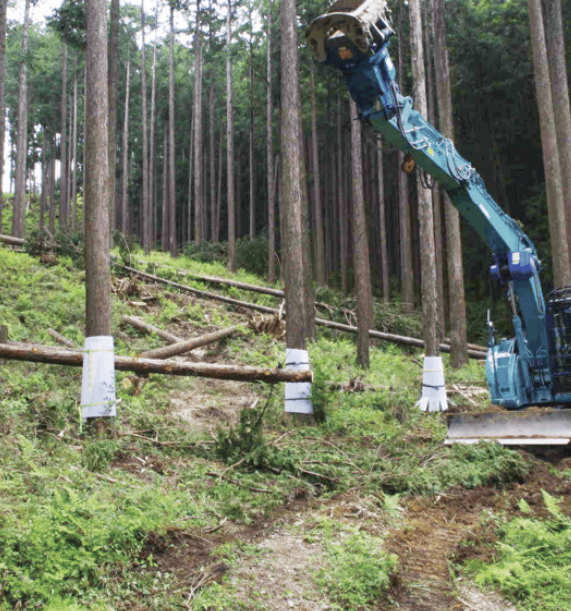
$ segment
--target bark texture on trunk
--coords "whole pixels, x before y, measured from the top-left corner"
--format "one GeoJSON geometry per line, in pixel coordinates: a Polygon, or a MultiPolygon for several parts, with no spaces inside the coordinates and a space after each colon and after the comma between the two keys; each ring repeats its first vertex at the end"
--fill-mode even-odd
{"type": "Polygon", "coordinates": [[[142,333],[154,333],[166,341],[170,344],[175,344],[184,341],[183,339],[146,322],[136,317],[128,316],[124,315],[121,319],[122,322],[129,324],[142,333]]]}
{"type": "Polygon", "coordinates": [[[169,346],[158,348],[141,353],[140,357],[149,358],[165,359],[180,354],[194,350],[196,348],[207,345],[228,337],[238,332],[239,326],[238,325],[227,328],[198,337],[187,340],[182,340],[169,346]]]}
{"type": "Polygon", "coordinates": [[[87,117],[85,199],[86,316],[86,337],[111,335],[111,287],[109,249],[109,222],[107,189],[108,151],[107,42],[107,0],[87,0],[87,50],[86,55],[87,89],[86,93],[87,117]]]}
{"type": "MultiPolygon", "coordinates": [[[[358,330],[357,345],[357,362],[365,368],[369,368],[369,329],[374,328],[374,318],[370,269],[370,259],[363,187],[362,146],[361,123],[357,121],[351,120],[351,154],[352,176],[352,223],[353,245],[353,262],[357,303],[358,330]]],[[[355,102],[351,98],[350,107],[350,113],[351,119],[357,116],[358,112],[355,102]]]]}
{"type": "Polygon", "coordinates": [[[315,226],[315,257],[314,268],[315,280],[318,286],[325,286],[325,253],[324,232],[323,213],[321,197],[321,186],[319,162],[319,149],[317,127],[317,114],[315,94],[315,68],[313,62],[311,65],[311,105],[312,137],[311,141],[312,161],[313,203],[315,226]]]}
{"type": "Polygon", "coordinates": [[[21,56],[19,68],[17,141],[15,183],[13,206],[12,235],[23,238],[25,231],[25,203],[26,181],[27,146],[27,67],[26,60],[28,39],[30,4],[30,0],[25,0],[25,12],[22,33],[21,56]]]}
{"type": "MultiPolygon", "coordinates": [[[[434,234],[434,226],[431,191],[423,187],[420,175],[421,170],[417,168],[417,186],[419,214],[421,261],[421,282],[423,326],[423,335],[426,356],[439,356],[439,344],[437,330],[438,318],[436,282],[436,268],[434,234]]],[[[420,0],[410,0],[409,9],[411,28],[412,65],[414,89],[414,99],[417,110],[425,117],[428,113],[426,91],[421,13],[420,8],[420,0]]]]}
{"type": "Polygon", "coordinates": [[[108,113],[109,117],[108,134],[108,181],[107,185],[110,241],[112,247],[113,233],[116,227],[116,213],[117,187],[116,182],[117,160],[117,101],[119,58],[118,59],[119,47],[120,7],[120,0],[111,0],[110,17],[110,30],[108,48],[108,113]]]}
{"type": "Polygon", "coordinates": [[[202,73],[202,40],[200,32],[200,1],[198,0],[197,7],[195,41],[195,58],[193,119],[194,131],[194,164],[193,162],[194,176],[194,241],[198,246],[206,236],[203,236],[203,230],[205,210],[203,192],[203,134],[202,101],[203,82],[202,73]]]}
{"type": "Polygon", "coordinates": [[[175,152],[175,93],[174,70],[174,7],[171,6],[170,13],[169,63],[169,111],[168,134],[168,195],[169,239],[168,243],[171,256],[176,256],[177,252],[176,200],[175,152]]]}
{"type": "Polygon", "coordinates": [[[378,207],[379,233],[380,237],[379,244],[381,263],[380,269],[381,271],[381,281],[383,302],[388,303],[390,300],[390,281],[388,259],[387,230],[385,194],[384,183],[384,172],[383,153],[382,138],[379,133],[376,137],[376,143],[378,186],[378,207]]]}
{"type": "Polygon", "coordinates": [[[157,203],[156,190],[157,174],[155,132],[156,114],[155,110],[156,102],[156,69],[157,47],[157,31],[156,26],[158,18],[158,4],[155,15],[155,33],[153,47],[152,78],[151,93],[150,127],[149,168],[149,197],[150,203],[149,207],[151,218],[151,248],[155,247],[158,229],[157,216],[157,203]]]}
{"type": "Polygon", "coordinates": [[[568,248],[571,258],[571,112],[566,61],[565,43],[560,0],[545,0],[545,24],[547,47],[547,52],[553,96],[555,121],[561,173],[561,181],[566,215],[568,248]]]}
{"type": "MultiPolygon", "coordinates": [[[[399,151],[397,156],[398,162],[398,193],[399,229],[401,280],[401,299],[404,307],[410,309],[414,308],[414,279],[412,237],[408,185],[408,176],[401,169],[405,156],[403,152],[399,151]]],[[[404,2],[401,0],[399,6],[398,29],[398,82],[404,84],[405,67],[405,59],[402,23],[403,25],[404,2]]]]}
{"type": "Polygon", "coordinates": [[[141,180],[142,184],[141,195],[141,221],[142,245],[145,253],[148,253],[151,247],[151,224],[149,182],[149,164],[147,110],[147,82],[145,38],[145,21],[144,2],[141,0],[141,34],[142,38],[141,53],[141,97],[142,119],[142,173],[141,180]]]}
{"type": "Polygon", "coordinates": [[[227,108],[226,112],[227,130],[227,190],[228,222],[228,267],[230,271],[237,272],[236,236],[236,212],[235,191],[234,168],[234,128],[232,68],[230,49],[232,35],[231,22],[231,13],[232,11],[231,0],[228,0],[227,29],[226,83],[226,96],[227,108]]]}
{"type": "Polygon", "coordinates": [[[531,34],[536,92],[538,103],[546,187],[547,197],[552,259],[553,263],[554,281],[556,287],[567,286],[571,284],[571,269],[569,259],[569,252],[566,231],[566,224],[556,127],[555,122],[553,99],[548,64],[541,4],[541,0],[528,0],[528,6],[531,34]]]}
{"type": "MultiPolygon", "coordinates": [[[[450,201],[448,195],[444,192],[444,204],[447,250],[447,263],[449,287],[449,309],[450,331],[452,350],[451,362],[453,367],[459,367],[467,362],[467,332],[462,250],[459,214],[450,201]]],[[[440,130],[445,137],[453,141],[454,137],[451,90],[444,15],[444,0],[433,0],[433,16],[432,23],[434,39],[434,50],[439,122],[440,130]]]]}
{"type": "MultiPolygon", "coordinates": [[[[0,185],[3,185],[4,165],[5,134],[6,128],[5,109],[6,55],[7,14],[8,0],[0,0],[0,185]]],[[[0,188],[0,233],[3,229],[3,218],[2,214],[3,206],[3,188],[0,188]]]]}
{"type": "Polygon", "coordinates": [[[123,234],[127,234],[129,230],[128,217],[129,212],[128,207],[128,171],[129,149],[129,113],[130,91],[130,61],[128,60],[126,68],[125,101],[122,150],[122,185],[121,208],[121,226],[123,234]]]}
{"type": "Polygon", "coordinates": [[[300,154],[300,117],[298,41],[296,26],[296,0],[282,0],[280,5],[281,19],[281,178],[280,194],[282,207],[282,250],[287,310],[286,328],[288,348],[305,349],[310,325],[306,318],[309,304],[303,302],[306,300],[303,253],[303,229],[300,154]]]}
{"type": "Polygon", "coordinates": [[[60,230],[67,231],[69,223],[69,202],[67,186],[68,186],[67,174],[68,170],[67,161],[67,44],[62,40],[62,71],[61,94],[61,122],[60,159],[60,187],[59,218],[60,230]]]}
{"type": "MultiPolygon", "coordinates": [[[[241,381],[260,381],[269,383],[286,382],[310,382],[312,378],[312,371],[294,371],[283,369],[273,369],[257,367],[204,363],[195,363],[136,358],[121,356],[115,356],[115,369],[119,371],[131,371],[144,374],[155,373],[172,375],[205,377],[241,381]]],[[[83,351],[28,344],[9,344],[1,343],[0,348],[0,358],[32,362],[37,362],[79,367],[83,366],[83,351]]]]}
{"type": "Polygon", "coordinates": [[[74,78],[73,93],[73,106],[72,129],[71,167],[71,181],[70,200],[72,223],[72,230],[75,231],[77,227],[77,150],[78,128],[78,86],[77,77],[74,78]]]}
{"type": "Polygon", "coordinates": [[[267,108],[266,112],[267,122],[267,185],[268,217],[268,281],[273,284],[276,280],[276,275],[275,254],[276,250],[275,235],[275,195],[274,172],[273,112],[272,87],[272,13],[274,4],[271,0],[268,4],[267,21],[267,65],[266,88],[266,102],[267,108]]]}

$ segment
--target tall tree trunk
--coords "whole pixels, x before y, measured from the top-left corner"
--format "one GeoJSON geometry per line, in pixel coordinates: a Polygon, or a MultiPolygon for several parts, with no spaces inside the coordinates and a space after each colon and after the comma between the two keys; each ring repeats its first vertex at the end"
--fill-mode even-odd
{"type": "Polygon", "coordinates": [[[151,224],[149,184],[149,164],[147,110],[147,83],[145,37],[145,21],[144,2],[141,0],[141,34],[142,38],[141,53],[141,95],[142,117],[142,184],[140,213],[141,217],[142,235],[142,245],[145,253],[148,253],[151,247],[151,224]]]}
{"type": "Polygon", "coordinates": [[[255,236],[255,192],[254,169],[254,150],[255,128],[254,93],[253,50],[253,26],[252,11],[250,11],[250,29],[249,52],[249,112],[250,116],[249,135],[249,239],[253,240],[255,236]]]}
{"type": "Polygon", "coordinates": [[[384,172],[383,153],[382,138],[379,133],[376,137],[377,151],[378,199],[379,231],[379,242],[381,265],[380,264],[381,276],[381,281],[383,302],[388,303],[390,300],[390,281],[388,259],[387,230],[386,215],[385,187],[384,186],[384,172]]]}
{"type": "Polygon", "coordinates": [[[305,287],[303,252],[303,230],[299,130],[300,122],[299,75],[298,42],[296,26],[296,9],[295,0],[282,0],[280,5],[281,17],[281,91],[282,98],[281,109],[281,159],[282,169],[280,195],[282,206],[282,248],[287,310],[286,327],[288,348],[305,349],[310,323],[306,318],[310,307],[313,315],[313,303],[306,303],[307,297],[305,287]]]}
{"type": "Polygon", "coordinates": [[[12,236],[23,238],[25,230],[25,201],[26,181],[27,147],[27,66],[26,61],[29,24],[30,0],[25,0],[25,13],[22,31],[21,56],[19,67],[17,143],[16,170],[14,198],[13,203],[12,236]]]}
{"type": "Polygon", "coordinates": [[[3,188],[4,166],[5,133],[6,129],[5,109],[6,53],[7,14],[7,8],[8,0],[0,0],[0,232],[3,232],[3,188]]]}
{"type": "Polygon", "coordinates": [[[338,223],[339,230],[340,252],[341,284],[343,297],[348,295],[348,265],[349,253],[347,235],[348,237],[348,229],[347,225],[345,180],[344,165],[344,154],[345,148],[342,135],[342,127],[341,110],[342,100],[340,95],[338,95],[337,106],[337,173],[339,184],[337,193],[338,223]]]}
{"type": "Polygon", "coordinates": [[[315,93],[315,69],[312,61],[311,68],[311,90],[312,142],[312,159],[313,181],[313,201],[315,213],[315,222],[316,226],[315,239],[315,280],[319,286],[325,285],[325,251],[324,238],[323,215],[321,196],[321,185],[319,165],[317,123],[317,115],[315,93]]]}
{"type": "Polygon", "coordinates": [[[51,152],[51,157],[48,162],[48,174],[47,181],[48,179],[47,194],[48,220],[49,232],[54,236],[55,230],[55,144],[53,136],[51,136],[49,145],[51,152]]]}
{"type": "MultiPolygon", "coordinates": [[[[462,250],[459,213],[452,204],[447,194],[444,193],[444,204],[447,250],[447,260],[449,295],[449,311],[451,346],[451,363],[453,367],[459,367],[467,363],[467,333],[464,282],[462,262],[462,250]]],[[[436,80],[440,130],[445,137],[453,141],[454,135],[451,91],[444,14],[444,0],[433,0],[433,16],[432,23],[434,39],[434,52],[436,72],[436,80]]]]}
{"type": "Polygon", "coordinates": [[[72,230],[75,231],[77,227],[77,150],[78,128],[78,87],[77,76],[74,77],[73,94],[73,107],[72,130],[72,149],[71,153],[72,159],[71,184],[71,202],[72,230]]]}
{"type": "Polygon", "coordinates": [[[112,245],[116,219],[116,200],[117,196],[116,179],[117,153],[117,101],[119,61],[118,57],[119,49],[120,0],[111,0],[110,23],[110,31],[108,49],[108,111],[109,115],[108,138],[108,179],[107,190],[108,194],[110,245],[112,245]]]}
{"type": "Polygon", "coordinates": [[[566,62],[565,43],[560,0],[545,0],[545,17],[547,52],[554,104],[554,111],[561,175],[561,180],[566,214],[568,247],[571,257],[571,112],[566,62]]]}
{"type": "Polygon", "coordinates": [[[61,231],[67,231],[69,223],[69,203],[67,188],[67,123],[67,45],[65,41],[62,41],[62,71],[61,94],[61,125],[60,136],[60,188],[59,223],[61,231]]]}
{"type": "Polygon", "coordinates": [[[195,115],[193,111],[191,119],[190,144],[188,171],[189,175],[188,188],[187,225],[187,229],[188,241],[190,242],[192,238],[192,213],[193,191],[193,163],[195,156],[194,148],[195,128],[195,115]]]}
{"type": "MultiPolygon", "coordinates": [[[[398,206],[399,214],[400,257],[401,271],[401,299],[404,307],[412,309],[414,302],[414,280],[412,237],[408,187],[408,176],[401,169],[404,158],[404,152],[398,151],[398,186],[399,202],[398,206]]],[[[399,5],[398,28],[398,78],[400,85],[404,86],[405,64],[404,42],[402,26],[403,22],[404,4],[401,0],[399,5]]]]}
{"type": "MultiPolygon", "coordinates": [[[[437,329],[438,325],[437,293],[436,286],[436,270],[433,215],[431,191],[423,187],[419,170],[417,170],[417,186],[419,213],[421,260],[421,278],[423,329],[423,336],[426,356],[436,356],[440,353],[437,329]]],[[[411,28],[412,65],[414,89],[414,97],[416,108],[421,115],[427,116],[428,112],[426,96],[426,89],[420,0],[410,0],[409,9],[411,28]]]]}
{"type": "Polygon", "coordinates": [[[228,210],[228,267],[230,271],[237,272],[236,233],[236,204],[235,200],[234,163],[233,91],[232,76],[232,68],[230,50],[232,32],[231,27],[231,13],[232,11],[231,0],[228,0],[227,21],[227,51],[226,64],[227,122],[227,188],[228,210]]]}
{"type": "MultiPolygon", "coordinates": [[[[434,220],[434,233],[437,286],[437,303],[439,323],[437,329],[440,340],[444,339],[446,330],[446,303],[444,285],[443,238],[441,193],[439,183],[433,180],[432,191],[432,196],[434,220]]],[[[433,126],[437,126],[436,113],[435,84],[434,67],[432,54],[430,18],[432,1],[428,0],[423,3],[424,13],[424,21],[425,47],[427,69],[428,121],[433,126]]]]}
{"type": "Polygon", "coordinates": [[[128,204],[128,174],[129,152],[129,114],[130,92],[130,58],[127,62],[125,81],[125,98],[124,119],[122,143],[122,174],[121,219],[121,226],[123,234],[127,234],[129,225],[128,222],[129,215],[128,204]]]}
{"type": "Polygon", "coordinates": [[[218,160],[218,177],[216,201],[216,210],[215,229],[216,241],[220,240],[220,220],[221,212],[222,192],[223,174],[224,152],[224,130],[220,129],[219,149],[218,160]]]}
{"type": "Polygon", "coordinates": [[[169,196],[168,192],[169,188],[168,170],[169,166],[168,159],[168,123],[165,123],[164,129],[163,162],[163,195],[162,218],[161,242],[163,251],[167,253],[169,246],[169,238],[170,234],[169,221],[169,196]]]}
{"type": "Polygon", "coordinates": [[[357,342],[357,363],[366,368],[369,368],[369,329],[374,329],[374,315],[373,308],[369,249],[363,187],[362,146],[361,123],[352,119],[359,114],[355,103],[351,98],[350,103],[351,134],[352,208],[353,262],[357,302],[358,329],[357,342]]]}
{"type": "Polygon", "coordinates": [[[194,86],[194,110],[193,114],[194,136],[194,214],[194,241],[199,246],[205,236],[203,235],[204,215],[205,215],[203,191],[203,129],[202,106],[203,79],[202,74],[202,40],[200,30],[200,0],[197,0],[196,28],[195,37],[195,63],[194,86]]]}
{"type": "Polygon", "coordinates": [[[273,0],[268,1],[267,24],[267,74],[266,78],[267,128],[267,179],[268,221],[268,281],[275,284],[276,278],[275,253],[276,253],[275,232],[275,196],[274,171],[273,112],[272,85],[272,13],[274,5],[273,0]]]}
{"type": "Polygon", "coordinates": [[[86,337],[111,335],[111,305],[110,296],[111,282],[109,252],[109,223],[107,189],[108,153],[107,43],[107,0],[87,0],[87,89],[86,94],[87,114],[86,167],[85,217],[86,306],[86,337]]]}
{"type": "Polygon", "coordinates": [[[169,203],[168,207],[169,213],[169,250],[172,257],[176,256],[177,252],[176,229],[176,191],[175,168],[175,94],[174,71],[174,6],[171,5],[170,12],[170,28],[169,51],[169,119],[168,128],[169,132],[168,159],[169,168],[168,189],[169,203]]]}
{"type": "Polygon", "coordinates": [[[211,241],[217,241],[216,228],[216,168],[215,163],[216,159],[215,148],[215,110],[214,106],[215,98],[215,78],[214,69],[212,66],[210,77],[209,100],[209,172],[210,209],[211,225],[211,241]]]}
{"type": "MultiPolygon", "coordinates": [[[[42,231],[45,229],[45,213],[47,196],[48,180],[47,174],[48,162],[47,154],[48,150],[48,140],[45,127],[44,126],[42,137],[42,157],[41,162],[42,180],[40,200],[39,221],[39,230],[42,231]]],[[[2,226],[0,223],[0,232],[2,232],[2,226]]],[[[1,213],[1,201],[0,203],[0,215],[1,213]]]]}
{"type": "MultiPolygon", "coordinates": [[[[300,100],[299,112],[299,156],[302,230],[301,232],[302,242],[302,255],[303,289],[304,294],[302,302],[304,309],[304,318],[306,326],[306,340],[312,340],[316,339],[316,329],[314,311],[313,278],[313,274],[311,250],[311,237],[307,175],[307,161],[304,144],[304,135],[302,116],[301,101],[300,100]]],[[[300,73],[299,66],[299,49],[296,47],[295,53],[297,65],[297,72],[300,73]]],[[[301,100],[301,96],[298,77],[297,82],[297,99],[301,100]]]]}
{"type": "Polygon", "coordinates": [[[148,185],[149,191],[149,211],[151,219],[150,240],[150,247],[154,248],[157,237],[157,209],[156,186],[156,157],[155,153],[156,145],[155,141],[156,87],[156,68],[157,46],[157,34],[158,4],[155,13],[155,28],[153,48],[152,77],[151,94],[150,127],[149,166],[149,181],[148,185]]]}
{"type": "Polygon", "coordinates": [[[564,203],[553,101],[549,72],[541,6],[541,0],[528,0],[528,5],[532,43],[536,93],[538,103],[546,186],[550,230],[551,250],[554,273],[554,282],[557,287],[568,286],[571,282],[571,272],[567,239],[564,203]]]}

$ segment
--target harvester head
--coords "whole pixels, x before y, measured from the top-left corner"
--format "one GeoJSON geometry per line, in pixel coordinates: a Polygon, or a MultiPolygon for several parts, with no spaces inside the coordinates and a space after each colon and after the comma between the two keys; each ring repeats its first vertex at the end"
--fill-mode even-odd
{"type": "Polygon", "coordinates": [[[367,53],[374,41],[383,42],[387,36],[389,30],[391,34],[388,15],[387,0],[339,0],[332,5],[327,13],[315,19],[310,25],[305,34],[306,41],[313,51],[317,60],[326,61],[326,46],[331,44],[335,46],[344,46],[349,41],[354,44],[361,53],[367,53]]]}

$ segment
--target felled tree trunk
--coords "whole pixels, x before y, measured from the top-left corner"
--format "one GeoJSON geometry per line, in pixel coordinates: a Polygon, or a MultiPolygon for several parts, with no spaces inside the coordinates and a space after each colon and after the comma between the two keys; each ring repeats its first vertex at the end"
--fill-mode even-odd
{"type": "Polygon", "coordinates": [[[159,348],[143,352],[141,356],[146,358],[163,359],[190,351],[196,348],[213,343],[219,340],[229,336],[237,332],[238,326],[234,326],[199,337],[181,341],[166,347],[159,348]]]}
{"type": "MultiPolygon", "coordinates": [[[[119,371],[132,371],[139,374],[147,374],[154,373],[183,376],[204,377],[248,382],[261,381],[269,383],[286,382],[310,382],[312,378],[312,371],[292,371],[284,369],[273,369],[257,367],[220,364],[179,362],[170,360],[166,361],[119,356],[115,356],[115,369],[119,371]]],[[[15,345],[2,343],[0,347],[0,358],[81,367],[83,363],[83,356],[82,352],[29,344],[21,344],[15,345]]]]}
{"type": "Polygon", "coordinates": [[[184,341],[183,339],[148,323],[138,318],[129,316],[123,316],[121,320],[131,325],[143,333],[154,333],[166,341],[170,344],[175,344],[184,341]]]}

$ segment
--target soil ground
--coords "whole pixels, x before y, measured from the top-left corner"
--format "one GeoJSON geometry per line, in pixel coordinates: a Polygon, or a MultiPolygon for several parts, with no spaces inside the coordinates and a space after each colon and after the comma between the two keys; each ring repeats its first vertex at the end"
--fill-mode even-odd
{"type": "MultiPolygon", "coordinates": [[[[244,609],[265,609],[273,611],[326,611],[332,608],[312,579],[321,545],[304,537],[304,530],[318,513],[345,520],[366,530],[387,532],[386,547],[399,556],[399,569],[386,596],[375,607],[382,611],[515,611],[517,607],[493,592],[483,592],[473,583],[458,574],[458,567],[469,558],[491,559],[496,526],[485,519],[487,512],[509,516],[523,497],[539,515],[544,514],[541,489],[563,499],[562,510],[571,516],[571,482],[556,476],[553,471],[571,467],[571,451],[539,449],[533,451],[537,466],[524,482],[502,488],[487,486],[469,490],[459,487],[435,496],[402,498],[398,524],[390,528],[380,517],[364,510],[364,499],[356,494],[325,500],[303,498],[290,500],[268,517],[257,520],[247,527],[235,527],[229,521],[215,533],[196,532],[189,528],[173,529],[167,536],[149,538],[143,557],[152,553],[157,564],[156,571],[173,575],[178,586],[189,591],[189,609],[193,591],[215,580],[227,584],[244,609]],[[246,543],[257,552],[245,554],[231,570],[216,550],[228,541],[246,543]]],[[[184,426],[213,436],[216,428],[235,425],[242,407],[253,405],[257,398],[246,384],[217,380],[197,379],[190,390],[173,392],[169,398],[169,412],[184,426]]],[[[218,349],[215,355],[202,350],[179,358],[205,361],[229,358],[218,349]]],[[[179,326],[175,319],[167,329],[180,336],[188,336],[190,328],[179,326]]],[[[194,303],[193,298],[186,295],[175,295],[179,305],[194,303]]]]}

